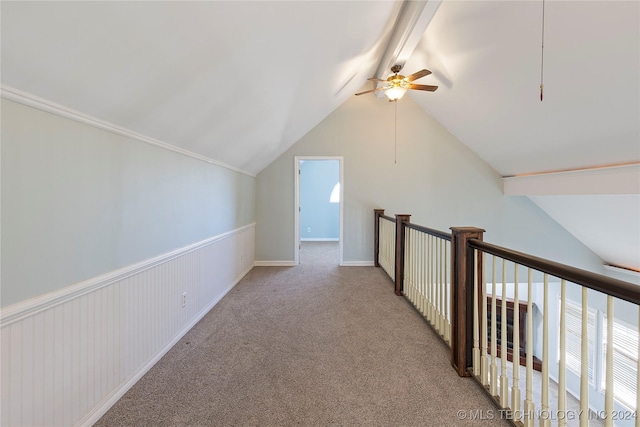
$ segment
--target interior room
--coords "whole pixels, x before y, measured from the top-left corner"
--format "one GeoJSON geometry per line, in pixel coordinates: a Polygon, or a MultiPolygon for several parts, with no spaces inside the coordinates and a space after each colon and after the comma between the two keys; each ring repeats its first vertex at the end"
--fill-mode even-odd
{"type": "MultiPolygon", "coordinates": [[[[1,37],[1,283],[0,294],[2,425],[93,425],[239,283],[258,269],[295,269],[301,266],[298,250],[302,239],[339,241],[336,269],[376,270],[374,208],[411,216],[411,223],[438,230],[467,226],[484,229],[484,241],[640,286],[640,3],[636,1],[487,0],[367,1],[167,1],[123,2],[1,1],[1,37]],[[340,158],[339,202],[326,205],[339,210],[338,229],[312,237],[316,228],[299,218],[296,159],[340,158]],[[401,98],[391,99],[391,87],[399,89],[401,98]]],[[[638,315],[616,314],[638,331],[638,315]]],[[[592,300],[597,313],[606,311],[606,301],[592,300]]]]}

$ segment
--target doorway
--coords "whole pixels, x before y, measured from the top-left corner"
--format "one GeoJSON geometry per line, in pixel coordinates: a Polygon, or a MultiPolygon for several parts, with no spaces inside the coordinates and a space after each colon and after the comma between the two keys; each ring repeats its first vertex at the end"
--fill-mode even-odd
{"type": "Polygon", "coordinates": [[[327,156],[296,156],[294,160],[295,184],[294,223],[295,229],[294,255],[296,264],[331,263],[341,265],[343,260],[343,196],[344,192],[343,177],[343,157],[327,156]]]}

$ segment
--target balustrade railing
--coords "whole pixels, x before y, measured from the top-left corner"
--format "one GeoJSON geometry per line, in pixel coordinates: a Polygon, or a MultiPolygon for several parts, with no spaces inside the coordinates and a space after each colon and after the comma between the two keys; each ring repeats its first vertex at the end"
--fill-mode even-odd
{"type": "Polygon", "coordinates": [[[640,350],[638,328],[640,321],[640,286],[483,242],[483,229],[469,227],[454,227],[447,233],[409,223],[409,215],[384,216],[384,210],[376,210],[376,255],[383,253],[396,293],[406,297],[451,347],[451,363],[460,376],[473,376],[505,411],[500,412],[518,425],[529,426],[571,425],[640,426],[636,411],[640,406],[640,350]]]}
{"type": "Polygon", "coordinates": [[[403,294],[425,318],[446,343],[450,343],[451,331],[450,306],[451,298],[450,263],[450,250],[451,234],[442,232],[413,224],[405,223],[404,267],[403,294]]]}
{"type": "Polygon", "coordinates": [[[376,266],[382,267],[392,280],[395,280],[395,268],[396,246],[396,220],[391,217],[385,216],[383,210],[376,210],[375,223],[376,228],[375,233],[376,246],[375,251],[375,258],[374,262],[376,266]]]}

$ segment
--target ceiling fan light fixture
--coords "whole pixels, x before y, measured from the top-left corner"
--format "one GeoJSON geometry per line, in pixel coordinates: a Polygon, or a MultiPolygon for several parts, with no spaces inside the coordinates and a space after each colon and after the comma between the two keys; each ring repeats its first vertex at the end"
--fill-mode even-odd
{"type": "Polygon", "coordinates": [[[370,81],[382,83],[384,84],[373,89],[363,91],[355,94],[357,96],[369,93],[383,91],[390,101],[396,101],[402,98],[408,89],[415,90],[434,92],[439,86],[429,85],[415,84],[412,82],[431,73],[431,71],[424,69],[405,77],[405,76],[398,74],[402,67],[399,65],[394,65],[391,70],[395,73],[384,80],[374,77],[367,79],[370,81]]]}
{"type": "Polygon", "coordinates": [[[396,101],[402,98],[406,92],[409,88],[409,83],[405,77],[401,75],[396,74],[388,78],[388,88],[384,92],[390,101],[396,101]]]}
{"type": "Polygon", "coordinates": [[[396,101],[402,98],[408,89],[407,87],[403,87],[398,85],[394,85],[384,91],[385,95],[389,98],[390,101],[396,101]]]}

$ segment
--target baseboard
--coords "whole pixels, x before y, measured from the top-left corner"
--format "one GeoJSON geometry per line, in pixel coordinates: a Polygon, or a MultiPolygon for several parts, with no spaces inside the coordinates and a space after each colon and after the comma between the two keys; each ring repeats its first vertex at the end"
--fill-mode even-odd
{"type": "Polygon", "coordinates": [[[367,267],[371,267],[375,266],[374,261],[342,261],[339,266],[356,267],[364,266],[367,267]]]}
{"type": "Polygon", "coordinates": [[[293,261],[255,261],[253,266],[260,267],[292,267],[298,265],[293,261]]]}

